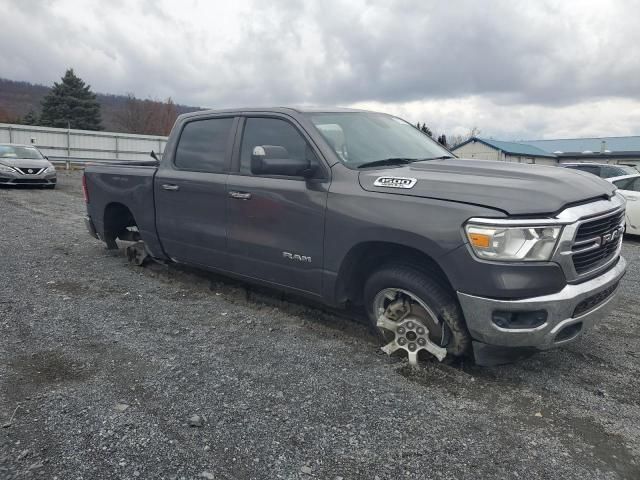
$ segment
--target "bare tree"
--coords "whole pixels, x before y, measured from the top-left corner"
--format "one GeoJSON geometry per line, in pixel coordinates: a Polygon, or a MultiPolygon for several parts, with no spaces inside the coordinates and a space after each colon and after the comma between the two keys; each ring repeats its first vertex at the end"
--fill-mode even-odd
{"type": "Polygon", "coordinates": [[[138,99],[131,94],[128,94],[124,105],[115,115],[116,120],[120,128],[129,133],[153,135],[168,135],[178,115],[176,106],[171,97],[162,102],[149,99],[143,100],[138,99]]]}
{"type": "Polygon", "coordinates": [[[116,112],[115,117],[117,125],[127,133],[146,134],[148,130],[148,126],[150,118],[150,113],[144,101],[138,99],[130,93],[128,93],[123,107],[116,112]]]}
{"type": "Polygon", "coordinates": [[[481,135],[481,130],[477,126],[473,126],[467,134],[450,135],[447,139],[447,144],[451,149],[463,143],[472,138],[481,135]]]}
{"type": "Polygon", "coordinates": [[[153,115],[152,128],[155,134],[168,136],[177,118],[177,108],[170,96],[165,102],[153,102],[153,109],[152,107],[153,115]]]}
{"type": "Polygon", "coordinates": [[[20,121],[19,117],[7,109],[0,107],[0,123],[19,123],[20,121]]]}

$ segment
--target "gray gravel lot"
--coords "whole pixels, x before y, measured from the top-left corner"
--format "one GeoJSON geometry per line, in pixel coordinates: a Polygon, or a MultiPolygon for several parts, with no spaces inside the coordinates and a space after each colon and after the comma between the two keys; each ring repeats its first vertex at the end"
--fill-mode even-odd
{"type": "Polygon", "coordinates": [[[249,292],[241,284],[197,272],[157,265],[142,269],[129,266],[121,252],[113,254],[85,233],[81,218],[84,213],[79,173],[61,173],[57,191],[0,189],[0,426],[0,478],[111,479],[115,478],[318,479],[432,478],[437,479],[495,478],[640,479],[640,241],[627,239],[623,251],[631,266],[622,284],[622,300],[613,315],[578,343],[509,366],[482,369],[471,365],[446,366],[430,361],[413,370],[401,359],[380,354],[373,340],[358,323],[299,302],[284,301],[278,294],[249,292]]]}

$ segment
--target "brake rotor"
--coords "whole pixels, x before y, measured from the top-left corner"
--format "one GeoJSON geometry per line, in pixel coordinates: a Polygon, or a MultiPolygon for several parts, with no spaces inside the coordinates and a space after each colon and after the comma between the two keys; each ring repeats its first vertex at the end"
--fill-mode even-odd
{"type": "Polygon", "coordinates": [[[385,289],[377,294],[374,300],[374,306],[377,317],[377,327],[389,332],[393,337],[390,342],[382,347],[383,351],[390,355],[398,350],[404,350],[407,354],[410,365],[417,365],[419,352],[424,350],[435,356],[440,362],[447,356],[447,350],[433,341],[431,337],[443,339],[444,329],[431,309],[421,301],[418,297],[407,291],[399,289],[385,289]]]}

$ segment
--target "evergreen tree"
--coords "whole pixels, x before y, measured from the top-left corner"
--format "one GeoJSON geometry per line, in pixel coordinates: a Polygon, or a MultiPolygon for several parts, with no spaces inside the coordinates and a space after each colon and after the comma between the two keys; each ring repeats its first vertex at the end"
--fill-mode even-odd
{"type": "Polygon", "coordinates": [[[438,137],[437,141],[444,146],[447,147],[447,139],[445,134],[442,134],[442,135],[438,137]]]}
{"type": "Polygon", "coordinates": [[[75,75],[73,69],[68,69],[62,79],[61,83],[56,82],[42,102],[43,107],[39,125],[61,128],[71,128],[89,130],[102,130],[100,107],[95,95],[84,81],[75,75]]]}
{"type": "Polygon", "coordinates": [[[32,108],[22,119],[21,123],[25,125],[39,125],[39,119],[37,114],[32,108]]]}
{"type": "Polygon", "coordinates": [[[422,125],[421,131],[427,135],[431,137],[432,136],[432,132],[426,125],[426,123],[422,125]]]}

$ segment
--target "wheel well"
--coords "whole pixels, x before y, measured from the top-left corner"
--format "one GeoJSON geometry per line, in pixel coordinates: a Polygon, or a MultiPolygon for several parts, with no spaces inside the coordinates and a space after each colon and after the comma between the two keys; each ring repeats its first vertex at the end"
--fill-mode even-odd
{"type": "Polygon", "coordinates": [[[106,242],[113,241],[117,238],[124,236],[128,227],[137,227],[137,224],[133,215],[129,209],[124,205],[120,203],[111,203],[105,208],[104,215],[104,238],[106,242]]]}
{"type": "Polygon", "coordinates": [[[453,290],[448,278],[440,266],[430,256],[419,250],[404,245],[386,242],[366,242],[353,247],[349,252],[342,263],[336,285],[336,298],[339,303],[361,304],[364,284],[369,276],[376,270],[386,264],[405,264],[423,271],[440,284],[448,289],[453,290]]]}

